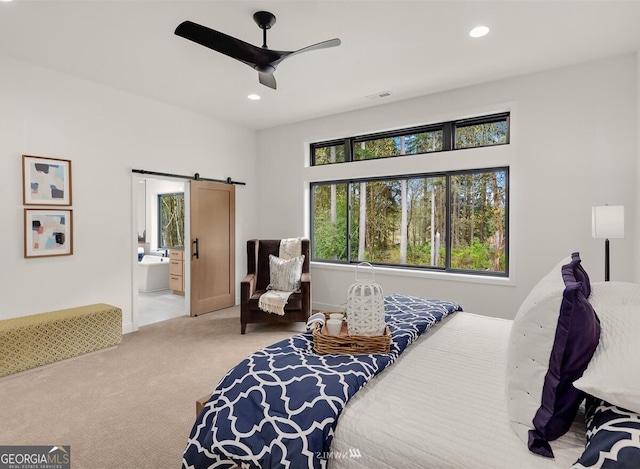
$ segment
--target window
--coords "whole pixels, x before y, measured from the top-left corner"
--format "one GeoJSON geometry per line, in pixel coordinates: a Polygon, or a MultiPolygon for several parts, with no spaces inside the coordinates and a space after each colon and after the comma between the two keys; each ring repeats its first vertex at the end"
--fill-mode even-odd
{"type": "Polygon", "coordinates": [[[331,164],[345,161],[345,146],[343,140],[338,142],[327,142],[323,144],[318,144],[314,150],[314,165],[320,165],[331,164]]]}
{"type": "Polygon", "coordinates": [[[412,155],[477,147],[509,144],[510,113],[500,113],[491,115],[393,131],[346,138],[338,140],[311,144],[311,162],[312,166],[412,155]]]}
{"type": "Polygon", "coordinates": [[[381,158],[424,153],[436,151],[441,151],[443,147],[443,131],[441,127],[440,129],[417,131],[414,133],[410,132],[402,135],[391,134],[391,136],[371,138],[362,138],[354,140],[354,160],[361,160],[381,158]]]}
{"type": "Polygon", "coordinates": [[[311,206],[312,260],[317,261],[340,262],[368,262],[372,264],[498,275],[506,276],[508,272],[507,245],[508,193],[508,168],[496,168],[394,177],[311,183],[311,206]]]}
{"type": "Polygon", "coordinates": [[[459,149],[505,144],[509,142],[509,121],[508,117],[500,116],[490,116],[488,117],[456,122],[454,132],[455,135],[454,148],[459,149]]]}
{"type": "Polygon", "coordinates": [[[158,230],[159,235],[158,244],[158,248],[163,249],[184,246],[184,218],[185,213],[184,204],[184,193],[173,193],[169,194],[158,194],[158,221],[159,225],[158,230]]]}
{"type": "Polygon", "coordinates": [[[450,175],[451,251],[450,268],[477,271],[506,272],[506,251],[505,247],[506,221],[506,202],[507,170],[469,173],[450,175]]]}

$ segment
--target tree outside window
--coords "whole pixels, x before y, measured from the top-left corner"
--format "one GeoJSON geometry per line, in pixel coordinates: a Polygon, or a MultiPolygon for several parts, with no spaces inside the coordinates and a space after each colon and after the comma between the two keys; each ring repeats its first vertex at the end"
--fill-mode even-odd
{"type": "Polygon", "coordinates": [[[428,175],[355,181],[342,181],[312,184],[312,249],[314,260],[353,262],[369,262],[373,264],[475,272],[489,272],[499,275],[507,274],[506,242],[507,198],[508,169],[503,168],[428,175]]]}
{"type": "MultiPolygon", "coordinates": [[[[508,276],[508,222],[508,168],[455,171],[451,170],[439,173],[311,183],[312,205],[311,210],[312,258],[319,261],[346,262],[369,262],[374,264],[508,276]]],[[[312,166],[341,163],[355,164],[359,161],[419,155],[425,159],[431,153],[510,144],[510,112],[500,113],[423,126],[345,138],[311,144],[312,166]]]]}
{"type": "Polygon", "coordinates": [[[509,144],[510,140],[510,112],[489,115],[379,133],[356,136],[331,141],[311,143],[311,166],[330,165],[340,163],[398,157],[409,155],[426,155],[430,153],[509,144]]]}

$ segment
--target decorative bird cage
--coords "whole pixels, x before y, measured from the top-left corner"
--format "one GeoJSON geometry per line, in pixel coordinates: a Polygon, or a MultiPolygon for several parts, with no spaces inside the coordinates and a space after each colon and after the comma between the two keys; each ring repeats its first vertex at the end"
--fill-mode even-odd
{"type": "Polygon", "coordinates": [[[373,267],[370,263],[364,262],[356,266],[355,279],[355,283],[350,286],[348,290],[347,303],[347,322],[349,335],[379,336],[383,334],[386,328],[384,304],[384,299],[381,285],[375,283],[373,267]],[[359,268],[368,265],[371,269],[371,279],[361,280],[357,277],[359,268]]]}

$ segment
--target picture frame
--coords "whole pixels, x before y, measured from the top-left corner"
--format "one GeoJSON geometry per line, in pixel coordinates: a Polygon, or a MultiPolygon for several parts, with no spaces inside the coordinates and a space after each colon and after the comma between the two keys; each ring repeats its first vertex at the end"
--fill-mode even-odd
{"type": "Polygon", "coordinates": [[[64,209],[42,208],[34,209],[24,208],[24,257],[27,258],[57,256],[73,255],[73,214],[71,209],[64,209]]]}
{"type": "Polygon", "coordinates": [[[72,205],[72,183],[71,160],[27,155],[22,155],[23,165],[23,205],[51,205],[68,206],[72,205]]]}

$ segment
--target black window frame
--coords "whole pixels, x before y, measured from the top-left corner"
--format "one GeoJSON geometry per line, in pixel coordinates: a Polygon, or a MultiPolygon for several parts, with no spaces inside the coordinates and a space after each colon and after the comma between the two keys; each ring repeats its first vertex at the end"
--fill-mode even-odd
{"type": "Polygon", "coordinates": [[[366,261],[375,266],[391,267],[396,269],[439,272],[490,277],[509,277],[510,266],[509,257],[510,234],[509,229],[510,207],[510,166],[506,166],[488,167],[459,170],[448,170],[429,173],[418,173],[361,178],[340,179],[314,182],[309,183],[310,195],[309,199],[311,256],[311,261],[321,263],[350,265],[359,263],[361,261],[351,259],[351,199],[348,203],[347,218],[346,222],[347,228],[346,238],[347,242],[347,260],[327,259],[317,259],[314,255],[315,238],[314,231],[315,210],[314,187],[336,184],[347,184],[347,193],[351,194],[350,185],[365,182],[422,178],[446,177],[446,211],[445,215],[446,237],[446,247],[445,266],[418,266],[366,261]],[[505,272],[495,271],[485,271],[455,268],[451,267],[452,237],[451,177],[468,174],[496,172],[505,171],[505,226],[504,231],[505,245],[504,249],[505,265],[505,272]]]}
{"type": "MultiPolygon", "coordinates": [[[[422,155],[446,151],[459,150],[505,145],[510,143],[510,112],[503,112],[493,114],[438,123],[411,127],[394,130],[328,140],[310,144],[310,166],[326,166],[326,164],[316,165],[316,149],[340,145],[344,145],[345,161],[331,164],[350,163],[360,161],[368,161],[393,157],[410,156],[406,155],[386,156],[364,160],[356,160],[354,147],[356,143],[386,138],[393,138],[412,134],[432,132],[442,130],[442,149],[417,154],[422,155]],[[475,125],[488,124],[502,121],[506,121],[507,129],[506,142],[487,145],[482,145],[460,148],[455,148],[455,133],[457,128],[475,125]]],[[[411,156],[417,155],[412,153],[411,156]]]]}
{"type": "Polygon", "coordinates": [[[510,143],[510,112],[502,113],[467,119],[462,119],[452,122],[451,139],[450,146],[452,150],[464,150],[474,148],[478,148],[498,146],[505,145],[510,143]],[[506,138],[506,142],[487,145],[478,145],[469,147],[457,148],[455,146],[455,132],[460,127],[466,127],[476,125],[489,124],[499,122],[506,121],[507,129],[506,138]]]}

